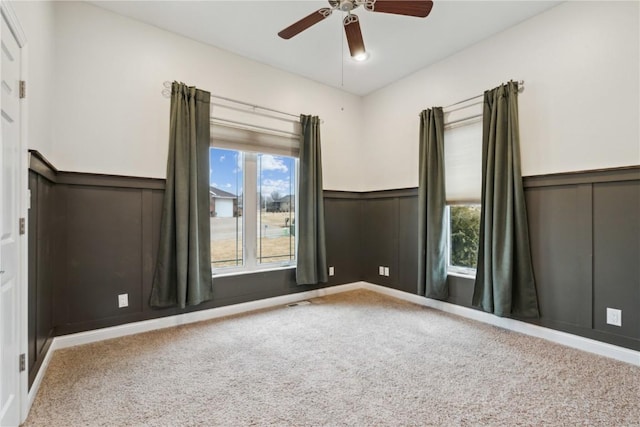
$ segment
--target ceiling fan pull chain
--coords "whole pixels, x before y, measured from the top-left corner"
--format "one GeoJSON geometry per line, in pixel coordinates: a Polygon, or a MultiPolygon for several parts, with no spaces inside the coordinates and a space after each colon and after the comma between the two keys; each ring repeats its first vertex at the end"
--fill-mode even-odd
{"type": "Polygon", "coordinates": [[[341,87],[344,87],[344,42],[345,32],[341,30],[341,87]]]}

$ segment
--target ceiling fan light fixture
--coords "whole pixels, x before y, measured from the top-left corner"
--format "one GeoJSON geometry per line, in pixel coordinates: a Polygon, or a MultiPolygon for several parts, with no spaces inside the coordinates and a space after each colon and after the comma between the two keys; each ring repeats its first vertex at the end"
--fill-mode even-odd
{"type": "Polygon", "coordinates": [[[355,61],[362,62],[366,61],[369,57],[370,56],[368,52],[364,51],[357,54],[352,57],[355,61]]]}

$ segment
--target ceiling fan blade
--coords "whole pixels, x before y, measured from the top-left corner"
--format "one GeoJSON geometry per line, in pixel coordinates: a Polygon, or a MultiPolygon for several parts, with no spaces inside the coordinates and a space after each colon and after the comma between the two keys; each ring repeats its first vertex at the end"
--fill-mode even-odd
{"type": "Polygon", "coordinates": [[[348,14],[344,19],[343,22],[345,30],[346,36],[350,51],[351,56],[354,57],[365,53],[365,48],[358,17],[352,14],[348,14]]]}
{"type": "Polygon", "coordinates": [[[327,8],[323,8],[316,11],[296,22],[290,26],[284,29],[277,34],[284,39],[289,39],[331,15],[333,9],[327,8]]]}
{"type": "Polygon", "coordinates": [[[427,17],[431,11],[434,2],[430,0],[374,0],[365,2],[365,9],[375,12],[387,13],[419,17],[427,17]]]}

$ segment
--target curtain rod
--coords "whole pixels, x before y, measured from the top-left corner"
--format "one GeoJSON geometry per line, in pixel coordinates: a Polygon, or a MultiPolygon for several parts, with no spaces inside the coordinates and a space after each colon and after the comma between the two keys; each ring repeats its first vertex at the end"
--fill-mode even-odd
{"type": "MultiPolygon", "coordinates": [[[[480,94],[454,103],[446,106],[442,108],[444,109],[464,103],[484,96],[484,93],[480,94]]],[[[519,82],[518,80],[518,92],[521,93],[524,89],[524,80],[520,80],[519,82]]]]}
{"type": "MultiPolygon", "coordinates": [[[[251,114],[270,118],[286,122],[295,123],[300,123],[299,117],[295,118],[291,118],[277,117],[268,113],[266,113],[255,111],[251,111],[251,114]]],[[[245,109],[240,107],[236,107],[215,102],[211,102],[212,106],[222,107],[231,110],[243,112],[249,112],[245,109]]]]}
{"type": "MultiPolygon", "coordinates": [[[[459,126],[466,122],[474,120],[482,117],[482,113],[464,117],[449,122],[445,122],[445,128],[450,128],[459,126]]],[[[444,109],[452,107],[458,105],[483,97],[485,93],[477,95],[449,105],[442,108],[444,109]]],[[[483,104],[482,100],[474,103],[453,109],[448,111],[443,111],[445,114],[460,110],[476,105],[483,104]]],[[[520,80],[518,83],[518,93],[522,92],[524,89],[524,80],[520,80]]]]}
{"type": "MultiPolygon", "coordinates": [[[[250,107],[254,109],[258,109],[272,112],[292,117],[299,119],[300,115],[293,114],[278,110],[249,103],[225,97],[211,94],[211,98],[223,100],[234,103],[250,107]]],[[[165,88],[162,92],[165,97],[170,97],[171,93],[170,92],[172,83],[169,81],[165,81],[163,84],[165,88]]]]}

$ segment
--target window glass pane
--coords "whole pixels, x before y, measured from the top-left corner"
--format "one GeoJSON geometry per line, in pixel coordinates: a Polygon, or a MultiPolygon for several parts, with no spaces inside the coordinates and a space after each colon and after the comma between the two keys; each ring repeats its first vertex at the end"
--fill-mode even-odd
{"type": "Polygon", "coordinates": [[[210,148],[210,208],[211,230],[211,260],[213,268],[217,268],[243,265],[243,182],[244,178],[243,169],[243,153],[239,151],[215,148],[210,148]]]}
{"type": "Polygon", "coordinates": [[[479,240],[480,212],[480,205],[454,205],[449,207],[450,229],[450,266],[467,268],[475,270],[476,266],[479,240]]]}
{"type": "Polygon", "coordinates": [[[263,154],[259,154],[257,158],[257,169],[258,181],[257,186],[259,206],[257,248],[258,263],[290,262],[295,259],[295,205],[296,159],[292,157],[263,154]]]}

